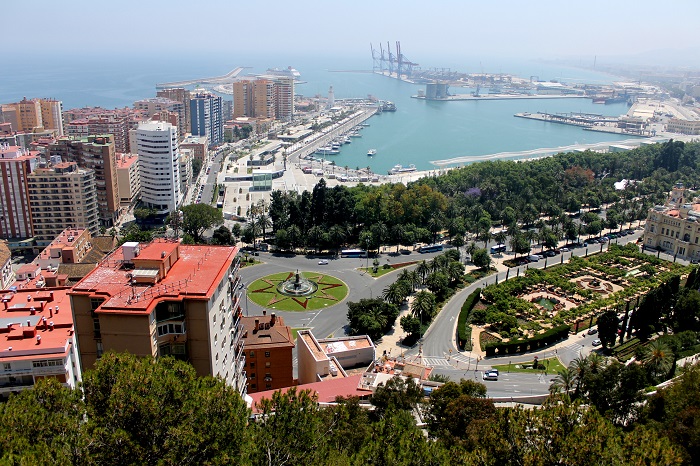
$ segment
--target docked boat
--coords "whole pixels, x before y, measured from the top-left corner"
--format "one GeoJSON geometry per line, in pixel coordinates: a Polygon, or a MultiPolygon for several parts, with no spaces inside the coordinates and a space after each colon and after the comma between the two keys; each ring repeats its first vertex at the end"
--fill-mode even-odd
{"type": "Polygon", "coordinates": [[[367,156],[374,156],[377,152],[377,150],[375,149],[370,149],[367,154],[367,156]]]}
{"type": "Polygon", "coordinates": [[[358,137],[362,137],[362,136],[358,131],[354,131],[349,134],[349,137],[353,138],[353,137],[357,138],[358,137]]]}
{"type": "Polygon", "coordinates": [[[399,164],[397,164],[387,173],[390,175],[402,174],[407,173],[414,172],[417,170],[414,164],[411,164],[406,167],[403,166],[399,164]]]}
{"type": "Polygon", "coordinates": [[[371,125],[367,123],[361,123],[356,126],[363,127],[368,127],[371,125]]]}
{"type": "Polygon", "coordinates": [[[316,154],[323,155],[336,155],[340,153],[340,151],[339,150],[329,146],[325,146],[320,148],[315,151],[316,154]]]}

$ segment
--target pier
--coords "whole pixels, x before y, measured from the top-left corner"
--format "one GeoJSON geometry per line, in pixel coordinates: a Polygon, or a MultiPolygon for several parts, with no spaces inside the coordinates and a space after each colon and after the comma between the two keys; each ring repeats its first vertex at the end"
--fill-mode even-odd
{"type": "Polygon", "coordinates": [[[564,94],[560,95],[542,94],[485,94],[481,95],[465,94],[456,94],[438,98],[427,98],[423,95],[415,95],[410,97],[417,99],[435,101],[475,101],[498,100],[518,100],[541,99],[575,99],[588,98],[587,96],[581,95],[572,95],[564,94]]]}
{"type": "Polygon", "coordinates": [[[233,83],[239,75],[246,67],[238,67],[224,75],[216,77],[202,78],[187,80],[173,82],[159,83],[155,85],[157,89],[181,87],[197,84],[216,84],[233,83]]]}
{"type": "Polygon", "coordinates": [[[602,153],[610,151],[610,146],[627,146],[631,148],[636,148],[643,144],[647,144],[660,143],[668,141],[669,137],[653,137],[643,139],[639,138],[612,142],[604,142],[589,144],[579,144],[549,148],[541,148],[532,150],[508,152],[484,155],[470,155],[441,160],[430,161],[431,164],[437,167],[442,168],[449,166],[462,166],[477,162],[493,160],[523,160],[534,159],[553,156],[561,153],[591,151],[602,153]]]}

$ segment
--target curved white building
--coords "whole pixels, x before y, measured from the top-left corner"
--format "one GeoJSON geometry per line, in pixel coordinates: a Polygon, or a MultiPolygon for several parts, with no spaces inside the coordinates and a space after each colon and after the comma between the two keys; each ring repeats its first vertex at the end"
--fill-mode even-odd
{"type": "Polygon", "coordinates": [[[158,214],[166,214],[176,209],[182,199],[182,194],[180,188],[178,137],[177,128],[169,123],[160,121],[140,123],[136,133],[137,149],[141,182],[141,200],[150,208],[157,210],[158,214]]]}

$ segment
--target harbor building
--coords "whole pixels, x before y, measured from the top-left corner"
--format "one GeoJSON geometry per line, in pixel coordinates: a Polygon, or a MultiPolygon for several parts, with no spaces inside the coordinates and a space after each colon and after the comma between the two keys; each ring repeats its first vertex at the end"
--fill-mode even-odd
{"type": "Polygon", "coordinates": [[[9,246],[13,249],[24,247],[30,247],[33,240],[32,218],[27,181],[29,175],[33,172],[37,165],[39,157],[37,152],[32,153],[17,146],[2,144],[0,148],[0,238],[8,240],[9,246]]]}
{"type": "Polygon", "coordinates": [[[140,197],[141,189],[138,156],[135,154],[117,154],[117,176],[120,199],[120,206],[128,208],[134,206],[140,197]]]}
{"type": "Polygon", "coordinates": [[[60,156],[62,161],[69,162],[76,162],[80,167],[93,170],[95,174],[96,188],[100,225],[108,229],[118,222],[120,214],[120,205],[116,158],[114,139],[111,134],[104,134],[78,138],[69,136],[60,138],[48,146],[49,156],[60,156]]]}
{"type": "Polygon", "coordinates": [[[245,370],[247,377],[248,393],[277,389],[294,385],[293,372],[293,360],[292,351],[295,346],[290,327],[286,326],[282,318],[273,313],[269,317],[264,310],[263,315],[259,316],[241,317],[244,330],[242,339],[244,343],[246,356],[245,361],[245,370]]]}
{"type": "Polygon", "coordinates": [[[675,118],[670,118],[667,124],[667,131],[670,132],[689,135],[700,135],[700,119],[696,120],[686,120],[675,118]]]}
{"type": "Polygon", "coordinates": [[[700,259],[700,199],[682,185],[678,184],[672,190],[664,206],[659,205],[649,209],[643,236],[643,247],[660,250],[681,258],[691,259],[700,259]]]}
{"type": "Polygon", "coordinates": [[[98,210],[95,176],[94,170],[79,168],[76,162],[61,162],[37,168],[27,176],[27,180],[34,236],[37,246],[42,247],[46,246],[67,227],[89,230],[91,234],[96,235],[99,229],[98,210]]]}
{"type": "Polygon", "coordinates": [[[222,103],[222,97],[203,91],[194,93],[191,98],[190,103],[191,133],[197,136],[206,136],[210,147],[216,146],[223,142],[223,126],[222,103]]]}
{"type": "Polygon", "coordinates": [[[136,131],[136,138],[141,188],[141,199],[147,207],[155,209],[159,215],[164,216],[177,208],[183,198],[180,190],[179,147],[177,132],[177,128],[169,123],[157,121],[141,123],[136,131]]]}
{"type": "Polygon", "coordinates": [[[54,378],[67,387],[75,389],[82,380],[73,322],[67,286],[53,289],[30,289],[3,292],[0,310],[0,361],[4,367],[0,376],[0,395],[6,398],[11,394],[33,387],[39,379],[54,378]]]}
{"type": "Polygon", "coordinates": [[[157,91],[157,97],[166,98],[182,103],[184,110],[184,119],[181,117],[181,123],[182,129],[179,134],[181,137],[191,132],[190,102],[191,94],[189,90],[184,88],[169,88],[165,89],[161,89],[157,91]]]}
{"type": "Polygon", "coordinates": [[[127,242],[99,263],[96,268],[74,286],[70,294],[82,370],[92,369],[104,351],[129,352],[138,356],[162,357],[170,356],[189,362],[200,376],[220,376],[244,396],[246,390],[244,332],[241,314],[240,264],[237,247],[181,245],[178,241],[160,239],[149,243],[127,242]]]}

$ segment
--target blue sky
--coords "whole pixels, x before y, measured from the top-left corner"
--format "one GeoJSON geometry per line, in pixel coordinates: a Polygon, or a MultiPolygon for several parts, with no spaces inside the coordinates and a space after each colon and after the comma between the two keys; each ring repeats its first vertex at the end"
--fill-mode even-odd
{"type": "Polygon", "coordinates": [[[150,55],[186,53],[195,54],[254,54],[328,56],[368,56],[370,43],[400,40],[407,56],[414,61],[439,63],[449,57],[564,58],[589,59],[593,57],[653,62],[663,56],[680,65],[685,55],[696,63],[700,54],[700,37],[691,23],[700,17],[700,2],[688,0],[670,2],[617,0],[579,2],[542,0],[532,2],[516,1],[393,1],[373,0],[334,1],[176,0],[119,0],[8,0],[4,6],[3,36],[10,41],[10,49],[73,56],[96,52],[150,55]]]}

